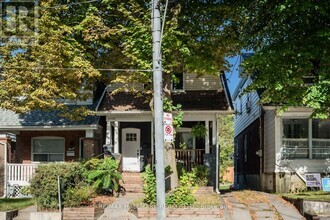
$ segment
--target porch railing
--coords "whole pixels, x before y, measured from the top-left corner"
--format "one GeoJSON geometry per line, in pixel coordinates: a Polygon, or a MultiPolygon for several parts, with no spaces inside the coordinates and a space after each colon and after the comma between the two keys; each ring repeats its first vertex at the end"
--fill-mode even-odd
{"type": "Polygon", "coordinates": [[[9,163],[7,164],[8,172],[8,179],[7,179],[9,183],[18,182],[16,183],[24,182],[28,183],[32,178],[32,177],[35,172],[35,170],[38,165],[39,164],[19,164],[9,163]]]}
{"type": "Polygon", "coordinates": [[[203,154],[205,153],[205,149],[175,149],[175,156],[177,163],[180,163],[186,170],[191,171],[192,168],[198,165],[203,165],[203,154]]]}

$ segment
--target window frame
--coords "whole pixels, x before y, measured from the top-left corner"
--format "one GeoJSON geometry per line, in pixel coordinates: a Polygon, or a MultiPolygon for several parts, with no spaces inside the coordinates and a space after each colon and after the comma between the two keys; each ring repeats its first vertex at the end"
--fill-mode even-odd
{"type": "MultiPolygon", "coordinates": [[[[324,150],[322,153],[323,156],[323,152],[329,156],[323,157],[319,157],[315,156],[320,149],[316,146],[316,145],[312,143],[318,140],[317,139],[324,141],[324,139],[316,138],[313,137],[313,121],[316,120],[322,120],[320,119],[315,119],[304,117],[282,117],[281,124],[281,137],[282,159],[295,160],[307,160],[305,159],[314,160],[319,160],[330,159],[330,145],[329,143],[328,147],[324,147],[320,150],[324,150]],[[286,120],[307,120],[307,137],[305,138],[288,138],[284,137],[284,125],[283,121],[286,120]],[[287,141],[291,139],[295,141],[299,140],[300,139],[305,142],[307,142],[307,148],[303,148],[301,148],[306,150],[307,149],[308,155],[306,158],[298,157],[290,157],[284,153],[285,150],[290,149],[290,148],[285,148],[284,145],[284,141],[287,141]]],[[[330,142],[330,138],[326,140],[326,142],[330,142]]],[[[294,152],[296,149],[295,148],[291,148],[294,152]]],[[[291,154],[296,155],[296,152],[295,152],[291,154]]],[[[329,118],[328,121],[330,122],[329,118]]]]}
{"type": "MultiPolygon", "coordinates": [[[[65,146],[65,139],[64,137],[52,136],[40,136],[36,137],[32,137],[31,140],[31,162],[34,163],[48,163],[53,161],[49,161],[49,155],[53,153],[42,153],[47,155],[47,161],[35,161],[34,159],[34,155],[39,153],[34,153],[34,148],[33,150],[34,145],[34,141],[37,140],[48,140],[52,139],[63,140],[63,153],[55,153],[58,154],[62,154],[63,156],[63,160],[57,162],[65,162],[65,154],[66,150],[65,146]]],[[[55,154],[54,152],[53,154],[55,154]]]]}

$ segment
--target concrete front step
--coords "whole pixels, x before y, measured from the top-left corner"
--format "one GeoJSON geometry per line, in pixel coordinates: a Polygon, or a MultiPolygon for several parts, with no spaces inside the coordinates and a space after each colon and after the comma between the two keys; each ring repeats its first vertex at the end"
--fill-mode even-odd
{"type": "Polygon", "coordinates": [[[130,192],[141,193],[143,192],[143,184],[124,184],[123,187],[125,188],[126,192],[130,192]]]}
{"type": "Polygon", "coordinates": [[[137,193],[142,193],[143,191],[143,181],[141,175],[141,173],[131,172],[124,172],[122,173],[123,179],[123,183],[120,184],[125,188],[126,192],[137,193]]]}

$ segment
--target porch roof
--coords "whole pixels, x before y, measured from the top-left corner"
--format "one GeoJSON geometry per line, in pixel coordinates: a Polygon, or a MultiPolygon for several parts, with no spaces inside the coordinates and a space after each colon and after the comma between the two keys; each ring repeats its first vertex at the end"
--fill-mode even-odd
{"type": "MultiPolygon", "coordinates": [[[[229,106],[223,89],[219,90],[204,90],[192,91],[172,92],[172,96],[173,104],[175,105],[180,103],[182,106],[182,110],[191,111],[207,110],[210,111],[221,111],[228,110],[229,106]]],[[[150,108],[149,104],[150,96],[143,93],[135,94],[134,93],[122,92],[113,93],[111,92],[106,92],[101,101],[98,108],[96,110],[100,112],[113,111],[150,111],[150,108]]]]}
{"type": "MultiPolygon", "coordinates": [[[[77,121],[71,121],[70,119],[60,116],[61,112],[57,110],[55,111],[47,111],[35,110],[28,113],[18,114],[12,111],[8,110],[0,110],[0,129],[9,128],[33,127],[43,127],[47,126],[52,127],[59,127],[57,126],[65,127],[67,126],[73,128],[76,126],[84,126],[97,125],[99,117],[97,116],[86,116],[83,120],[77,121]]],[[[69,109],[75,108],[78,106],[68,106],[69,109]]]]}

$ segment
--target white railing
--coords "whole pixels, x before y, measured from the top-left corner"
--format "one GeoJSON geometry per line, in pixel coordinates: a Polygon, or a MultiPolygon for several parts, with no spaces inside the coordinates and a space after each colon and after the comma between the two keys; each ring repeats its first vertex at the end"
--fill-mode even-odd
{"type": "Polygon", "coordinates": [[[330,139],[319,139],[313,138],[312,141],[312,157],[316,159],[323,159],[330,158],[330,139]]]}
{"type": "Polygon", "coordinates": [[[282,155],[284,159],[305,159],[309,158],[309,154],[308,139],[306,138],[283,138],[283,151],[282,155]]]}
{"type": "Polygon", "coordinates": [[[15,182],[24,182],[28,183],[32,178],[32,177],[35,172],[35,170],[38,165],[39,164],[19,164],[9,163],[7,164],[8,174],[7,172],[8,177],[7,181],[10,183],[15,182]]]}

